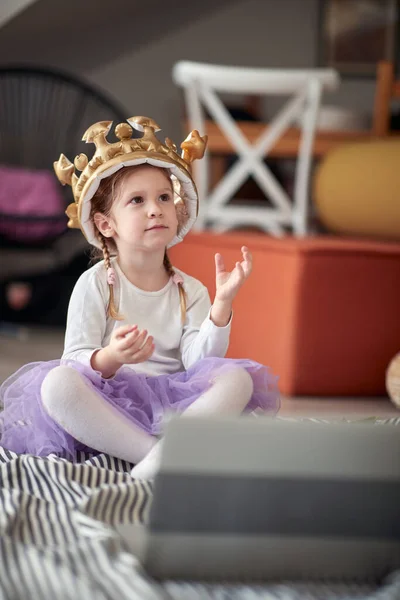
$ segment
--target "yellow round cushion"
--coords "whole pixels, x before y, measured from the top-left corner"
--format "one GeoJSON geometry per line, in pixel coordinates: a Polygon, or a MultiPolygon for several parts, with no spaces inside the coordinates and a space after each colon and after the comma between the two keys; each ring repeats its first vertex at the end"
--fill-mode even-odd
{"type": "Polygon", "coordinates": [[[400,240],[400,139],[346,144],[335,149],[320,163],[314,178],[314,199],[320,220],[329,231],[337,233],[376,237],[395,240],[400,240]]]}

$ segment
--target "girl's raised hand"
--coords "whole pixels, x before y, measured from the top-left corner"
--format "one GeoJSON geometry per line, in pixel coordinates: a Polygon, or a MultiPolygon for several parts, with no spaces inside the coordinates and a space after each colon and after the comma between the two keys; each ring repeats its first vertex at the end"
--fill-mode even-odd
{"type": "Polygon", "coordinates": [[[252,269],[252,256],[248,248],[244,246],[241,248],[243,259],[241,262],[237,262],[233,270],[229,271],[226,270],[223,258],[221,254],[215,254],[216,278],[216,300],[224,302],[228,301],[232,302],[234,298],[251,273],[252,269]]]}

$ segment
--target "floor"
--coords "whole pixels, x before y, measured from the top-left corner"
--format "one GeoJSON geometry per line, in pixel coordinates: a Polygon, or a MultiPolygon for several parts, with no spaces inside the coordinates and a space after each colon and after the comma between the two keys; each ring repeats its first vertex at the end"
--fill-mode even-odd
{"type": "MultiPolygon", "coordinates": [[[[20,367],[29,362],[55,359],[60,357],[62,353],[64,332],[60,330],[37,328],[8,328],[0,325],[0,383],[20,367]]],[[[334,416],[351,415],[365,417],[369,416],[400,417],[400,411],[386,398],[287,398],[283,397],[280,415],[334,416]]]]}

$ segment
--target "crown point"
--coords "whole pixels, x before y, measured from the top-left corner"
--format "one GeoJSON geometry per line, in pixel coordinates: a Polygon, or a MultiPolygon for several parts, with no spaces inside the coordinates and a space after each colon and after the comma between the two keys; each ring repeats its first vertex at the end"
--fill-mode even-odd
{"type": "Polygon", "coordinates": [[[134,116],[136,117],[131,117],[127,119],[128,123],[138,131],[144,132],[146,127],[147,128],[151,129],[155,132],[162,130],[157,123],[152,119],[148,117],[140,116],[134,116]]]}
{"type": "Polygon", "coordinates": [[[125,123],[121,123],[116,126],[115,130],[115,134],[118,139],[122,141],[125,140],[129,140],[132,136],[133,131],[131,126],[129,124],[125,123]]]}
{"type": "Polygon", "coordinates": [[[104,138],[108,133],[112,125],[112,121],[102,121],[94,124],[87,129],[82,138],[83,141],[87,143],[93,143],[96,137],[100,135],[104,138]]]}
{"type": "Polygon", "coordinates": [[[87,165],[88,163],[88,158],[85,154],[81,153],[75,157],[74,164],[77,169],[81,171],[83,171],[87,165]]]}
{"type": "Polygon", "coordinates": [[[78,228],[80,227],[79,223],[77,205],[74,201],[67,208],[65,212],[69,219],[67,226],[70,228],[78,228]]]}
{"type": "Polygon", "coordinates": [[[201,159],[204,155],[208,139],[207,135],[201,137],[197,130],[193,130],[184,141],[181,145],[181,149],[183,150],[182,157],[185,161],[192,162],[197,159],[201,159]]]}
{"type": "Polygon", "coordinates": [[[57,178],[58,178],[62,185],[72,185],[72,177],[74,173],[74,166],[64,154],[60,154],[59,160],[53,163],[54,170],[56,174],[57,178]]]}
{"type": "Polygon", "coordinates": [[[168,137],[165,139],[165,143],[167,147],[167,148],[175,152],[176,152],[177,148],[176,144],[169,138],[168,137]]]}

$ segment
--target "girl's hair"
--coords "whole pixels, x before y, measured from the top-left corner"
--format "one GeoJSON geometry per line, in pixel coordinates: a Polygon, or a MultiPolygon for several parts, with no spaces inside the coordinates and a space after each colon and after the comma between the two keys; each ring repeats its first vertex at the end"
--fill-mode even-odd
{"type": "MultiPolygon", "coordinates": [[[[173,187],[170,177],[165,172],[165,168],[154,167],[150,165],[141,165],[126,167],[120,169],[114,174],[101,180],[100,184],[91,201],[91,206],[90,217],[94,223],[94,214],[101,213],[107,217],[110,215],[113,202],[122,182],[132,171],[144,166],[148,168],[159,168],[168,179],[171,185],[172,191],[176,193],[176,183],[173,187]]],[[[117,255],[117,249],[115,243],[111,238],[105,238],[94,224],[97,230],[97,236],[101,245],[101,250],[95,247],[92,248],[91,257],[93,262],[103,258],[106,270],[111,269],[111,254],[117,255]]],[[[112,284],[108,283],[109,291],[109,302],[107,308],[107,315],[116,320],[122,320],[125,318],[118,311],[115,303],[114,288],[112,284]]],[[[180,299],[182,324],[186,317],[186,294],[182,282],[178,282],[178,286],[180,299]]],[[[177,205],[178,224],[186,215],[185,205],[181,193],[177,205]]],[[[168,256],[167,251],[165,251],[163,264],[169,276],[174,277],[175,271],[168,256]]]]}

